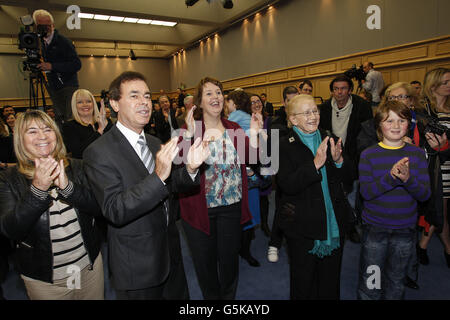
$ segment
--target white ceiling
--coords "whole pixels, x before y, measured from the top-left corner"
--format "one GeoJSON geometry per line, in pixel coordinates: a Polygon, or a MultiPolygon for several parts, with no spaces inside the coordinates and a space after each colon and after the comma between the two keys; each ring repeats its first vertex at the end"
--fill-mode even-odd
{"type": "Polygon", "coordinates": [[[222,0],[199,0],[195,5],[187,7],[184,0],[57,0],[0,0],[0,52],[17,52],[17,35],[21,25],[19,20],[20,16],[30,14],[37,9],[46,9],[53,15],[55,22],[55,27],[63,34],[74,41],[79,55],[114,55],[127,56],[131,47],[138,57],[149,57],[166,58],[181,49],[189,47],[199,40],[227,27],[246,16],[281,0],[233,0],[234,8],[225,10],[222,5],[222,0]],[[69,30],[66,26],[66,21],[70,14],[66,13],[67,7],[74,4],[78,5],[82,12],[178,22],[175,27],[170,27],[81,19],[81,30],[69,30]]]}

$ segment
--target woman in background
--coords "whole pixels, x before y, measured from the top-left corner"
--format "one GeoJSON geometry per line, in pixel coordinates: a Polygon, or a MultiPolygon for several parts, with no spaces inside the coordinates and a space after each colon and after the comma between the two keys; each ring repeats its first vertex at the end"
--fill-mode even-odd
{"type": "Polygon", "coordinates": [[[85,89],[77,89],[72,96],[72,120],[71,120],[63,124],[63,135],[65,144],[68,152],[71,153],[72,157],[78,159],[82,159],[83,152],[87,147],[89,145],[112,127],[112,123],[107,123],[104,105],[102,104],[100,111],[92,93],[85,89]]]}

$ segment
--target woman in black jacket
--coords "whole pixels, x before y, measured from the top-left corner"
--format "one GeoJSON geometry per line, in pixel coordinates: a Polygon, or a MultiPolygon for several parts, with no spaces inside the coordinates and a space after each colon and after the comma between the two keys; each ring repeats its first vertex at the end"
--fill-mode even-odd
{"type": "Polygon", "coordinates": [[[30,299],[103,299],[104,280],[98,233],[93,216],[101,213],[84,174],[81,161],[67,158],[62,138],[55,122],[43,111],[31,110],[19,115],[14,136],[14,144],[18,165],[7,169],[0,174],[0,232],[15,243],[14,264],[23,279],[30,299]]]}
{"type": "Polygon", "coordinates": [[[106,120],[106,111],[103,102],[99,111],[94,95],[86,89],[79,89],[72,95],[72,120],[71,120],[63,124],[63,133],[64,143],[67,149],[67,152],[71,153],[72,158],[81,159],[84,150],[94,141],[111,128],[114,125],[106,120]]]}
{"type": "Polygon", "coordinates": [[[280,164],[277,176],[277,182],[282,191],[280,200],[279,225],[287,240],[288,252],[290,259],[290,273],[291,299],[339,299],[340,293],[340,273],[345,230],[347,226],[349,207],[342,186],[345,177],[351,179],[352,165],[348,160],[343,158],[341,139],[336,141],[318,130],[320,118],[319,110],[312,97],[308,95],[299,95],[290,101],[287,108],[288,125],[290,129],[288,135],[280,139],[280,164]]]}

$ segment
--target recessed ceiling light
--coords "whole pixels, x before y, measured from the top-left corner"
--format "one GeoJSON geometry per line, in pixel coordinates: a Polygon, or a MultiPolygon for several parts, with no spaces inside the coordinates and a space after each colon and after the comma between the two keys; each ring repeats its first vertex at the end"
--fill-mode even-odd
{"type": "Polygon", "coordinates": [[[124,22],[131,23],[135,23],[140,19],[134,18],[126,18],[125,17],[124,22]]]}
{"type": "Polygon", "coordinates": [[[112,16],[109,18],[109,22],[110,21],[122,22],[125,18],[125,17],[116,16],[112,16]]]}
{"type": "Polygon", "coordinates": [[[107,20],[111,17],[107,15],[105,15],[95,14],[94,17],[94,19],[99,20],[107,20]]]}
{"type": "Polygon", "coordinates": [[[153,21],[152,20],[146,19],[139,19],[137,22],[137,23],[142,24],[149,24],[153,21]]]}
{"type": "Polygon", "coordinates": [[[177,24],[176,22],[162,21],[158,20],[154,20],[150,23],[153,25],[157,25],[168,26],[172,27],[176,25],[177,24]]]}
{"type": "Polygon", "coordinates": [[[94,18],[94,14],[84,13],[79,13],[78,16],[79,18],[92,19],[94,18]]]}

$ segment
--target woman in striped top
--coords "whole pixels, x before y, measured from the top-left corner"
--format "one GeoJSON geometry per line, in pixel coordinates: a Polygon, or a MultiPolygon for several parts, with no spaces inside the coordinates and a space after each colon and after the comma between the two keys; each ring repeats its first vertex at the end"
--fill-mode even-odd
{"type": "Polygon", "coordinates": [[[9,168],[0,174],[0,233],[14,241],[16,248],[14,253],[15,267],[23,279],[30,299],[103,299],[104,295],[103,270],[98,233],[93,215],[101,215],[100,210],[87,182],[80,160],[68,159],[61,135],[55,122],[44,112],[36,110],[30,110],[18,116],[14,138],[14,146],[19,166],[9,168]]]}
{"type": "Polygon", "coordinates": [[[403,137],[407,135],[411,120],[411,113],[408,107],[400,101],[394,100],[380,105],[375,116],[375,125],[377,129],[377,136],[381,142],[368,148],[362,152],[359,165],[360,192],[363,199],[363,231],[360,261],[359,280],[357,295],[358,299],[402,299],[404,295],[404,282],[407,272],[408,260],[415,247],[415,227],[417,219],[417,201],[427,201],[431,193],[426,159],[424,151],[416,146],[404,142],[403,137]],[[373,270],[381,270],[381,277],[372,277],[373,270]]]}

